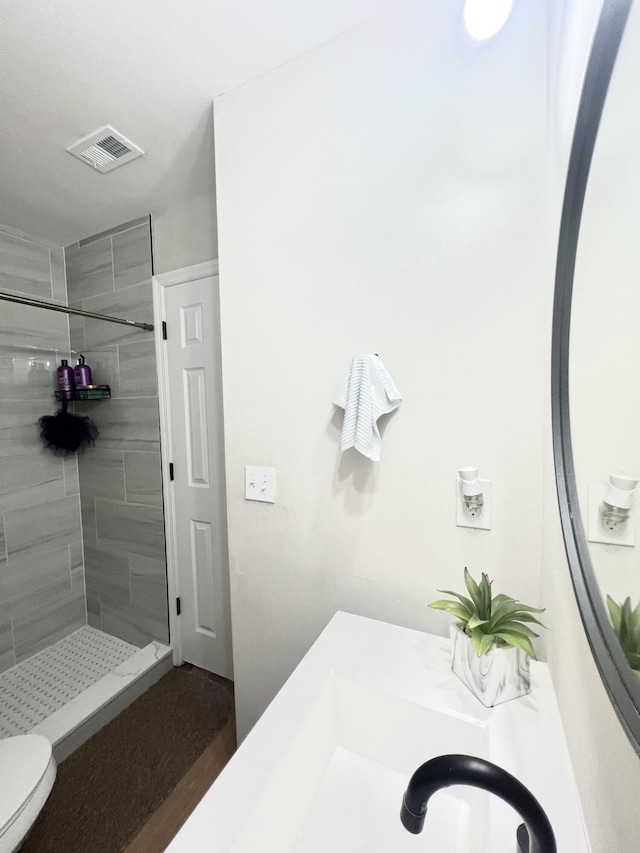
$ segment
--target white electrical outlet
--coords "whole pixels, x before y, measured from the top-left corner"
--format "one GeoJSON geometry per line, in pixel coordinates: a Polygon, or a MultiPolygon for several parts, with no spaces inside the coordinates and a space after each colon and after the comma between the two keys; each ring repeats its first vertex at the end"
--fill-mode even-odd
{"type": "Polygon", "coordinates": [[[481,479],[478,481],[482,487],[482,507],[472,504],[466,507],[461,486],[462,482],[461,478],[456,478],[456,526],[490,530],[491,528],[492,500],[492,485],[491,481],[481,479]]]}
{"type": "Polygon", "coordinates": [[[635,506],[631,509],[629,519],[622,525],[613,524],[609,527],[604,526],[601,511],[607,488],[606,486],[593,486],[588,488],[588,522],[587,537],[588,541],[616,545],[635,547],[635,506]]]}
{"type": "Polygon", "coordinates": [[[270,468],[253,466],[245,466],[245,499],[250,500],[275,503],[276,495],[276,473],[274,468],[270,468]]]}

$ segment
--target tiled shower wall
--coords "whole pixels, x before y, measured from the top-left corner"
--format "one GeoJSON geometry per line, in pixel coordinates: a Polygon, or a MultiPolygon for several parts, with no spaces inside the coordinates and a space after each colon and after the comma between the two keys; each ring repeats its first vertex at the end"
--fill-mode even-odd
{"type": "MultiPolygon", "coordinates": [[[[61,358],[69,358],[69,319],[63,314],[2,301],[0,305],[0,672],[86,624],[77,460],[73,457],[64,461],[43,448],[39,438],[38,418],[55,412],[55,372],[61,358]]],[[[0,289],[41,300],[66,304],[63,252],[0,225],[0,289]]]]}
{"type": "MultiPolygon", "coordinates": [[[[72,351],[83,354],[92,370],[94,383],[111,385],[112,400],[76,404],[76,411],[88,414],[101,432],[95,446],[79,453],[80,484],[88,617],[89,624],[139,646],[153,639],[168,641],[166,570],[161,478],[157,373],[153,333],[86,318],[70,317],[72,351]]],[[[144,322],[153,322],[150,221],[147,217],[65,248],[69,306],[144,322]]]]}

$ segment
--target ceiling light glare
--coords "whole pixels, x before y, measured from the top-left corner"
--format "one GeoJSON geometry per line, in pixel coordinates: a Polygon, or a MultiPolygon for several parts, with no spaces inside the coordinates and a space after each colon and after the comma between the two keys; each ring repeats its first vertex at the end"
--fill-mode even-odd
{"type": "Polygon", "coordinates": [[[464,21],[468,32],[475,40],[484,40],[490,38],[502,29],[511,14],[513,4],[513,0],[465,0],[464,13],[464,21]]]}

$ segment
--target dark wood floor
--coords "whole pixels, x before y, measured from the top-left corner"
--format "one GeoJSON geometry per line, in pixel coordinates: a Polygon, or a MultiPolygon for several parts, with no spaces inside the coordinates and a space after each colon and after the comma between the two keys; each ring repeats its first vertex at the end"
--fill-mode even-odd
{"type": "MultiPolygon", "coordinates": [[[[181,780],[124,850],[123,853],[163,853],[171,841],[223,769],[236,750],[235,714],[230,719],[213,741],[196,761],[181,780]]],[[[189,664],[183,664],[185,668],[196,670],[202,675],[233,690],[232,682],[214,674],[201,670],[189,664]]]]}
{"type": "Polygon", "coordinates": [[[235,718],[232,718],[212,743],[199,758],[122,853],[162,853],[203,797],[234,753],[236,748],[235,718]]]}

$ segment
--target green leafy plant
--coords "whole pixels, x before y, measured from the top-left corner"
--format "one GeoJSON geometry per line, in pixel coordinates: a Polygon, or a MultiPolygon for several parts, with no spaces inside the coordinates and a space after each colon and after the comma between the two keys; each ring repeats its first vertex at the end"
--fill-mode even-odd
{"type": "Polygon", "coordinates": [[[526,623],[533,623],[545,627],[533,614],[543,612],[545,608],[537,608],[523,604],[507,595],[501,594],[492,597],[492,582],[484,572],[480,584],[476,583],[466,567],[464,571],[465,584],[470,597],[448,590],[437,591],[453,596],[458,600],[454,601],[444,599],[433,602],[429,606],[434,609],[447,611],[457,619],[459,628],[470,637],[477,655],[484,655],[493,647],[505,647],[510,646],[519,648],[535,659],[536,655],[530,638],[539,636],[526,623]]]}
{"type": "Polygon", "coordinates": [[[628,662],[637,677],[640,678],[640,603],[632,609],[631,600],[628,596],[623,603],[619,605],[607,594],[607,604],[612,624],[617,637],[628,662]]]}

